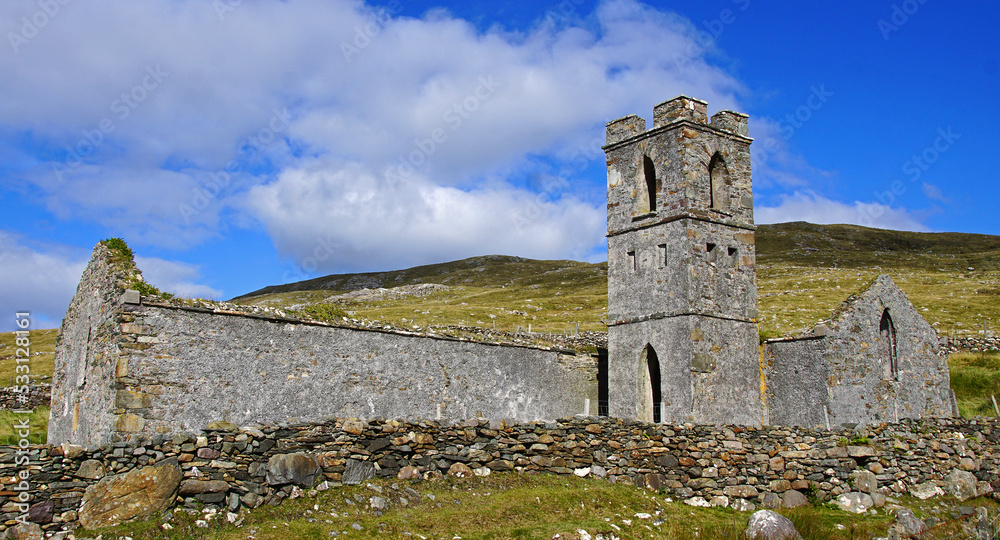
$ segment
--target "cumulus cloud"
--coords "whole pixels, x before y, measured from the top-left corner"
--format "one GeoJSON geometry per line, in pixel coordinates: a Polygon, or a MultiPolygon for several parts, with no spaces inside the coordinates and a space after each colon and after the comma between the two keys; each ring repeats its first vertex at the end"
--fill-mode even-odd
{"type": "MultiPolygon", "coordinates": [[[[66,5],[13,53],[0,55],[0,76],[18,83],[0,87],[1,154],[31,165],[18,168],[17,176],[58,218],[93,221],[150,245],[179,248],[223,233],[228,223],[263,222],[281,253],[304,253],[302,244],[314,242],[312,228],[304,241],[283,226],[258,195],[279,189],[319,158],[357,165],[371,175],[382,176],[401,165],[413,165],[421,178],[422,195],[442,206],[470,196],[505,202],[505,212],[530,196],[510,175],[552,162],[602,136],[605,121],[635,112],[649,118],[654,103],[684,92],[708,100],[712,108],[737,108],[738,80],[706,62],[693,25],[683,17],[630,0],[607,0],[573,21],[541,21],[526,30],[482,29],[438,9],[418,18],[395,16],[354,0],[245,1],[229,11],[217,12],[216,3],[191,0],[97,0],[66,5]],[[258,204],[241,204],[250,192],[258,204]]],[[[20,33],[19,22],[39,9],[33,1],[0,4],[0,21],[8,21],[7,32],[20,33]]],[[[425,218],[422,233],[442,241],[425,246],[458,244],[451,221],[425,218]]],[[[574,215],[582,210],[575,198],[568,196],[546,200],[547,215],[574,215]]],[[[281,203],[290,216],[301,216],[318,202],[286,200],[281,203]]],[[[316,192],[324,207],[343,202],[343,192],[316,192]]],[[[556,257],[567,250],[542,251],[538,239],[522,251],[556,257]]],[[[429,250],[421,262],[431,262],[440,251],[429,250]]],[[[373,259],[344,260],[352,268],[373,259]]]]}
{"type": "Polygon", "coordinates": [[[605,217],[604,207],[596,207],[568,197],[556,200],[502,184],[469,190],[438,185],[417,174],[394,185],[357,163],[342,164],[315,163],[311,167],[286,171],[274,182],[251,189],[246,203],[259,216],[284,255],[291,256],[307,272],[401,267],[433,261],[443,261],[484,254],[507,254],[538,258],[585,258],[604,241],[605,217]]]}
{"type": "Polygon", "coordinates": [[[0,311],[3,315],[0,331],[10,331],[15,329],[14,312],[27,312],[31,314],[32,328],[50,328],[58,326],[71,299],[88,260],[90,253],[61,246],[35,245],[12,233],[0,230],[0,311]]]}
{"type": "Polygon", "coordinates": [[[197,265],[165,260],[160,258],[135,256],[136,266],[142,271],[144,281],[153,285],[162,291],[171,293],[186,298],[198,298],[219,299],[224,295],[222,291],[194,282],[202,276],[197,265]]]}
{"type": "Polygon", "coordinates": [[[755,222],[764,224],[797,221],[805,221],[818,224],[851,224],[877,228],[926,232],[930,230],[911,212],[901,208],[895,208],[878,203],[856,201],[850,204],[832,200],[808,191],[796,191],[792,195],[782,195],[777,206],[755,208],[755,222]]]}

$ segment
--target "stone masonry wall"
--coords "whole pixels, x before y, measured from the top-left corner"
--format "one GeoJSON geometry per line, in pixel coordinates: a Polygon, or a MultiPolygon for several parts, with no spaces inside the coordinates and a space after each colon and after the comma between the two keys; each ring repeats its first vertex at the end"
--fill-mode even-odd
{"type": "Polygon", "coordinates": [[[53,443],[97,444],[127,440],[136,436],[199,430],[215,418],[242,424],[254,422],[319,421],[326,417],[483,418],[533,421],[587,413],[588,400],[597,411],[596,359],[564,351],[527,346],[493,344],[404,332],[345,327],[275,315],[247,313],[191,306],[125,291],[121,271],[109,263],[106,247],[98,245],[66,316],[57,347],[48,440],[53,443]]]}
{"type": "MultiPolygon", "coordinates": [[[[775,508],[805,499],[826,500],[848,492],[864,491],[876,500],[884,496],[909,492],[925,498],[950,488],[949,475],[968,470],[973,476],[975,494],[987,494],[1000,487],[1000,423],[997,419],[909,420],[893,425],[882,424],[855,431],[650,424],[611,418],[575,417],[548,423],[512,424],[474,420],[463,423],[337,420],[311,424],[244,427],[215,422],[216,429],[196,433],[137,437],[128,442],[86,446],[39,446],[29,449],[31,517],[49,531],[76,527],[84,492],[101,478],[176,458],[184,474],[176,503],[191,507],[210,505],[231,510],[279,502],[299,487],[308,489],[319,483],[356,483],[372,477],[431,480],[443,474],[487,474],[506,471],[535,472],[598,477],[664,491],[672,497],[746,510],[761,506],[775,508]],[[295,471],[271,471],[291,453],[305,456],[296,462],[311,471],[304,486],[294,486],[288,479],[295,471]]],[[[21,511],[17,506],[15,447],[0,447],[0,509],[4,526],[12,526],[21,511]]]]}
{"type": "Polygon", "coordinates": [[[946,357],[940,354],[938,337],[934,329],[924,320],[889,276],[882,275],[866,290],[850,299],[836,316],[822,324],[813,335],[791,340],[773,340],[766,343],[768,406],[771,424],[820,425],[824,424],[893,422],[901,418],[955,416],[946,357]],[[890,314],[895,332],[896,373],[892,372],[889,341],[880,334],[880,322],[885,309],[890,314]]]}

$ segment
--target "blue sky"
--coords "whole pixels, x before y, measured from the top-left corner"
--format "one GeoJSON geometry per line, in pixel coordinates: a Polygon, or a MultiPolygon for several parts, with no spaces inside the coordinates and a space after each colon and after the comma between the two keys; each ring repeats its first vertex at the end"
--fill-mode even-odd
{"type": "Polygon", "coordinates": [[[606,258],[603,153],[604,122],[633,113],[650,119],[653,105],[682,93],[707,100],[710,112],[731,108],[749,114],[754,155],[755,212],[759,223],[799,220],[913,230],[1000,234],[1000,224],[988,201],[1000,199],[990,158],[999,146],[997,90],[1000,79],[999,7],[993,3],[922,1],[816,3],[794,8],[760,0],[495,2],[296,0],[95,0],[16,0],[0,5],[0,180],[0,322],[0,329],[12,329],[14,311],[31,311],[37,328],[57,326],[96,241],[121,236],[132,245],[149,282],[184,295],[226,299],[261,287],[338,272],[394,269],[491,253],[597,261],[606,258]]]}

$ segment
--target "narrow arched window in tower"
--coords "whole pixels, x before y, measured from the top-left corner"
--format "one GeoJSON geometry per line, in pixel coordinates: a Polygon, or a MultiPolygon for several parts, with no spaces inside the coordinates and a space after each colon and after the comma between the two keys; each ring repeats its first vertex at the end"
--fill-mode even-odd
{"type": "Polygon", "coordinates": [[[639,390],[640,394],[639,410],[640,420],[657,423],[661,422],[661,385],[659,360],[653,347],[648,344],[643,349],[640,357],[639,368],[641,381],[639,390]]]}
{"type": "Polygon", "coordinates": [[[728,207],[728,171],[724,161],[720,153],[716,152],[712,157],[709,166],[710,185],[709,196],[711,209],[725,211],[728,207]]]}
{"type": "Polygon", "coordinates": [[[656,198],[657,192],[655,167],[650,157],[644,155],[643,163],[644,175],[648,200],[648,211],[652,212],[656,210],[656,198]]]}
{"type": "Polygon", "coordinates": [[[881,359],[884,363],[884,379],[898,380],[898,363],[896,341],[896,332],[888,309],[884,309],[879,326],[881,359]]]}

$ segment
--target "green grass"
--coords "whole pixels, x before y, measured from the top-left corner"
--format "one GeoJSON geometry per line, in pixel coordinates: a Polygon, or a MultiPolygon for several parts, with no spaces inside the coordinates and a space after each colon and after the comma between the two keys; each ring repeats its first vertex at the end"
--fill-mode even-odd
{"type": "MultiPolygon", "coordinates": [[[[415,538],[516,539],[550,538],[584,529],[590,534],[613,533],[622,538],[739,539],[751,514],[722,509],[695,508],[669,501],[662,495],[628,486],[569,476],[504,473],[482,478],[452,479],[414,484],[391,480],[372,481],[383,490],[381,494],[366,486],[339,486],[316,496],[284,501],[279,507],[265,506],[244,514],[241,526],[226,523],[221,514],[205,529],[193,525],[200,515],[192,516],[183,511],[175,513],[169,530],[162,530],[160,519],[93,532],[109,537],[130,536],[136,540],[198,538],[221,540],[253,538],[257,540],[317,539],[330,538],[333,530],[348,538],[415,538]],[[377,495],[391,500],[391,506],[379,516],[369,508],[370,498],[377,495]],[[416,498],[404,491],[409,486],[420,494],[416,498]],[[650,514],[649,518],[636,517],[637,513],[650,514]],[[400,495],[408,499],[405,507],[400,500],[400,495]],[[361,531],[351,527],[357,522],[361,531]]],[[[868,539],[877,533],[884,535],[891,518],[883,514],[855,516],[825,506],[785,511],[806,539],[868,539]]]]}
{"type": "Polygon", "coordinates": [[[978,416],[997,416],[991,398],[993,394],[1000,403],[1000,353],[983,353],[958,353],[950,355],[949,362],[951,386],[955,393],[960,412],[963,417],[978,416]]]}
{"type": "MultiPolygon", "coordinates": [[[[22,414],[16,414],[10,410],[0,409],[0,445],[18,445],[21,438],[14,426],[20,425],[26,415],[22,414]]],[[[33,410],[29,416],[29,431],[28,440],[33,444],[45,444],[47,437],[47,427],[50,408],[43,406],[33,410]]]]}
{"type": "MultiPolygon", "coordinates": [[[[947,233],[917,233],[872,229],[843,225],[813,225],[802,222],[759,226],[757,236],[758,290],[762,337],[774,337],[812,326],[825,319],[853,293],[880,274],[889,273],[922,314],[942,334],[953,336],[980,335],[984,321],[992,331],[1000,331],[1000,236],[947,233]]],[[[341,302],[336,305],[356,318],[382,321],[397,326],[464,325],[511,331],[519,327],[539,332],[572,332],[577,329],[602,331],[607,313],[607,263],[589,264],[570,261],[537,261],[513,257],[487,256],[390,272],[334,275],[286,285],[268,287],[240,297],[234,301],[282,307],[305,303],[323,303],[327,297],[362,288],[392,287],[420,283],[441,283],[451,288],[426,297],[364,302],[341,302]]]]}
{"type": "MultiPolygon", "coordinates": [[[[32,383],[51,382],[53,371],[55,344],[58,334],[58,329],[29,330],[30,345],[29,349],[31,361],[28,362],[32,383]]],[[[16,372],[18,352],[13,331],[0,334],[0,361],[0,387],[12,386],[16,372]]]]}

